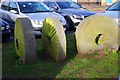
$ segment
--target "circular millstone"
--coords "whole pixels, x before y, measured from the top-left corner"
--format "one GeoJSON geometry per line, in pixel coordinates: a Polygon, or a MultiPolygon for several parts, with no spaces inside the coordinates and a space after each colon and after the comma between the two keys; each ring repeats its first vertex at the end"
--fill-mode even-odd
{"type": "Polygon", "coordinates": [[[36,54],[36,40],[35,39],[33,27],[30,20],[27,18],[18,18],[15,23],[15,30],[14,35],[15,47],[17,54],[23,62],[23,63],[27,64],[31,64],[35,63],[37,57],[36,54]]]}
{"type": "Polygon", "coordinates": [[[115,21],[113,20],[109,17],[98,15],[94,15],[92,16],[91,16],[87,18],[86,18],[79,24],[77,29],[76,30],[76,42],[78,53],[83,54],[87,54],[95,52],[101,50],[105,49],[112,50],[110,49],[117,51],[119,46],[118,41],[118,28],[119,28],[115,21]]]}
{"type": "Polygon", "coordinates": [[[64,61],[64,60],[66,57],[66,39],[63,27],[61,23],[56,17],[52,16],[47,18],[44,20],[42,31],[43,45],[43,47],[47,54],[57,62],[64,61]]]}

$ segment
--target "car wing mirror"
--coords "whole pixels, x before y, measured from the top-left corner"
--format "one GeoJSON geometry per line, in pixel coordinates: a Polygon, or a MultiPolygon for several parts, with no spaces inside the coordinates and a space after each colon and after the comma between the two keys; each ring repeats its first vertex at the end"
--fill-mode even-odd
{"type": "Polygon", "coordinates": [[[54,10],[58,10],[58,8],[59,7],[55,6],[50,7],[54,9],[54,10]]]}
{"type": "Polygon", "coordinates": [[[10,10],[11,13],[18,14],[18,11],[14,10],[10,10]]]}

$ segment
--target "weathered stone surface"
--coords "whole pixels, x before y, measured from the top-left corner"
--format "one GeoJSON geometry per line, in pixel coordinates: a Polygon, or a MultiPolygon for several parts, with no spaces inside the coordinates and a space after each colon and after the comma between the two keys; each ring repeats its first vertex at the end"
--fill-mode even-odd
{"type": "Polygon", "coordinates": [[[95,15],[91,16],[87,18],[86,18],[79,24],[75,34],[76,34],[76,42],[78,53],[83,54],[88,54],[93,53],[100,50],[106,49],[110,50],[114,50],[117,51],[119,46],[118,41],[118,32],[119,28],[115,21],[109,17],[98,15],[95,15]]]}
{"type": "Polygon", "coordinates": [[[57,62],[64,61],[64,60],[66,57],[66,39],[64,31],[62,24],[59,20],[58,18],[52,16],[47,18],[44,20],[42,31],[43,46],[43,47],[47,54],[53,59],[57,62]]]}
{"type": "Polygon", "coordinates": [[[33,27],[30,20],[27,18],[18,18],[15,23],[15,30],[14,35],[15,47],[17,55],[18,55],[23,62],[23,63],[27,64],[31,64],[35,63],[36,59],[37,59],[36,52],[36,40],[35,39],[33,27]]]}

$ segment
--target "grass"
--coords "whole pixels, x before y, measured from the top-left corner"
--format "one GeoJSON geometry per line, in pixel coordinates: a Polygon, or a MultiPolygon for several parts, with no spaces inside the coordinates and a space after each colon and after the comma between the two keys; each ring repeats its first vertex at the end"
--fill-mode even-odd
{"type": "Polygon", "coordinates": [[[118,53],[111,53],[104,56],[98,59],[87,58],[81,57],[79,58],[75,55],[77,55],[77,52],[75,47],[75,43],[74,36],[72,35],[67,35],[67,57],[65,61],[60,63],[57,63],[52,60],[48,58],[43,55],[44,54],[42,50],[42,39],[38,39],[37,42],[37,53],[39,56],[36,63],[32,65],[27,65],[23,64],[18,60],[18,56],[16,54],[14,46],[14,42],[10,43],[6,43],[2,45],[2,59],[3,57],[2,64],[2,74],[3,78],[117,78],[118,76],[118,53]]]}

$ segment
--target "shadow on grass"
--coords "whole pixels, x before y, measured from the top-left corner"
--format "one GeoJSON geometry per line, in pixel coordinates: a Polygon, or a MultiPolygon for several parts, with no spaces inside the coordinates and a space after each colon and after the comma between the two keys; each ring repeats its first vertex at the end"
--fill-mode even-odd
{"type": "Polygon", "coordinates": [[[3,44],[2,53],[3,60],[2,61],[2,68],[3,66],[2,72],[3,72],[2,74],[3,78],[56,78],[56,77],[63,69],[65,65],[69,62],[75,57],[77,52],[75,46],[75,44],[74,35],[68,35],[66,36],[67,40],[67,56],[65,61],[63,62],[57,63],[50,59],[45,56],[44,55],[43,51],[42,50],[42,39],[38,39],[37,42],[37,49],[38,59],[36,63],[32,65],[27,65],[23,64],[19,61],[15,51],[14,44],[15,43],[9,43],[3,44]]]}

